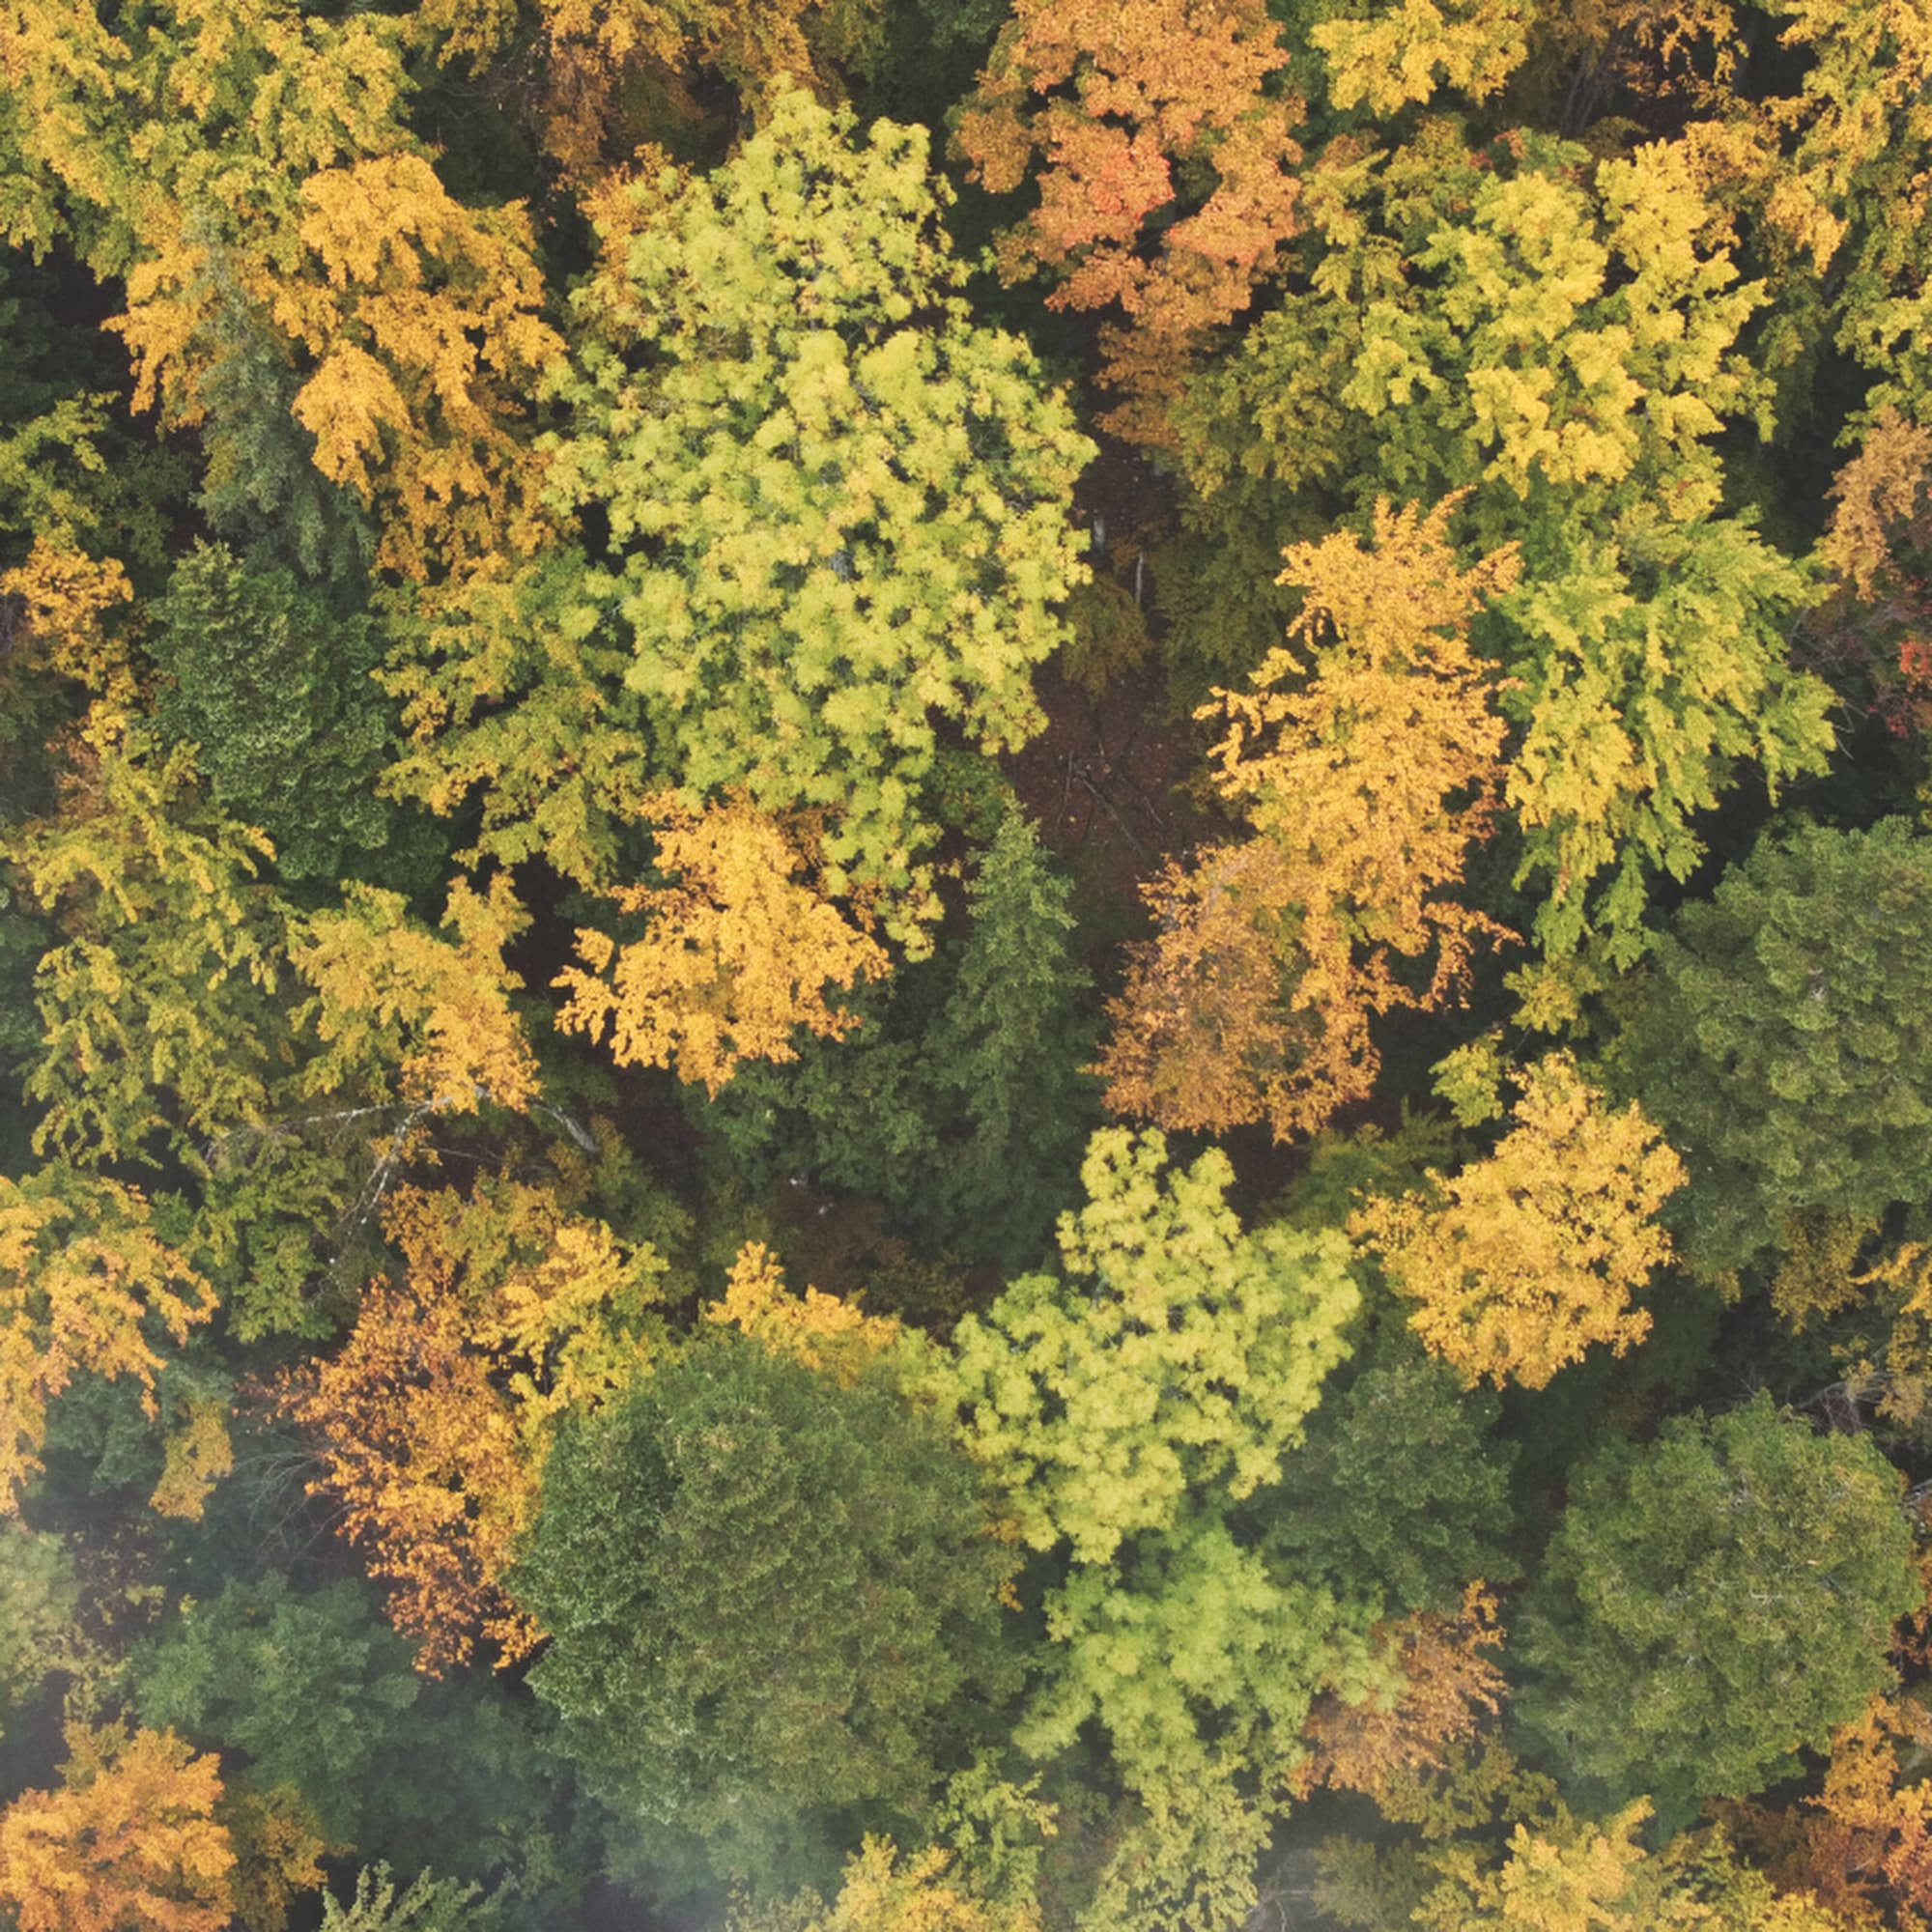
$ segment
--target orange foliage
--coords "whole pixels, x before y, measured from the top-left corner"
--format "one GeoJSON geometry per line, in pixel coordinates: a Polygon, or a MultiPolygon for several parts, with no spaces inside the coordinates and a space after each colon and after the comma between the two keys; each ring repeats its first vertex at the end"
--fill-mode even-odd
{"type": "Polygon", "coordinates": [[[568,1218],[543,1189],[506,1183],[468,1201],[451,1190],[400,1189],[385,1214],[384,1229],[402,1255],[403,1285],[372,1285],[346,1344],[335,1357],[291,1378],[283,1393],[284,1408],[315,1437],[326,1474],[313,1487],[342,1500],[344,1532],[366,1546],[373,1573],[392,1582],[388,1612],[396,1628],[419,1639],[418,1666],[432,1673],[471,1657],[478,1634],[497,1645],[504,1663],[526,1654],[542,1634],[505,1599],[498,1581],[534,1512],[541,1469],[557,1420],[568,1407],[593,1405],[644,1367],[639,1330],[659,1264],[647,1250],[630,1252],[601,1224],[568,1218]]]}
{"type": "Polygon", "coordinates": [[[842,1382],[851,1383],[867,1364],[897,1342],[901,1324],[894,1318],[865,1316],[855,1305],[808,1286],[802,1298],[788,1292],[778,1258],[760,1242],[748,1242],[742,1247],[729,1272],[725,1297],[705,1307],[705,1320],[719,1323],[732,1323],[776,1353],[790,1354],[810,1368],[832,1374],[842,1382]]]}
{"type": "Polygon", "coordinates": [[[209,1285],[153,1232],[144,1196],[112,1180],[51,1167],[19,1183],[0,1177],[0,1515],[16,1510],[19,1486],[40,1467],[36,1454],[45,1435],[46,1404],[79,1372],[137,1380],[148,1414],[158,1412],[153,1390],[161,1360],[143,1329],[150,1322],[179,1342],[213,1313],[209,1285]]]}
{"type": "Polygon", "coordinates": [[[21,1932],[220,1932],[229,1922],[228,1879],[236,1859],[226,1832],[213,1817],[222,1790],[216,1758],[199,1754],[171,1732],[128,1731],[118,1725],[99,1730],[70,1726],[63,1790],[25,1792],[0,1817],[0,1897],[21,1932]]]}
{"type": "Polygon", "coordinates": [[[1320,1127],[1341,1105],[1368,1094],[1378,1065],[1368,1022],[1396,1007],[1438,1008],[1464,980],[1477,943],[1508,936],[1492,921],[1438,895],[1461,876],[1465,847],[1492,828],[1505,726],[1489,706],[1491,666],[1470,657],[1463,633],[1483,600],[1515,581],[1515,555],[1506,550],[1463,572],[1445,536],[1454,497],[1426,518],[1377,504],[1372,549],[1349,532],[1289,549],[1282,581],[1308,586],[1296,637],[1337,636],[1314,654],[1314,678],[1299,692],[1278,688],[1304,667],[1285,648],[1269,654],[1248,694],[1222,693],[1201,714],[1225,720],[1217,784],[1256,829],[1247,844],[1214,848],[1144,890],[1158,923],[1157,937],[1134,950],[1124,991],[1108,1007],[1116,1031],[1099,1065],[1113,1111],[1148,1117],[1170,1128],[1217,1130],[1265,1118],[1278,1140],[1320,1127]],[[1396,965],[1434,957],[1425,985],[1396,965]]]}
{"type": "Polygon", "coordinates": [[[854,1021],[826,1003],[827,986],[844,987],[886,969],[886,953],[814,889],[804,856],[777,822],[742,799],[692,813],[672,796],[654,799],[659,865],[678,878],[675,885],[636,888],[613,895],[622,911],[648,915],[644,937],[621,946],[600,931],[580,929],[577,942],[586,967],[566,969],[554,983],[570,991],[557,1025],[601,1037],[608,1024],[615,1062],[673,1067],[679,1079],[718,1092],[744,1059],[785,1061],[797,1057],[791,1036],[799,1025],[819,1036],[841,1037],[854,1021]]]}
{"type": "Polygon", "coordinates": [[[1292,137],[1300,103],[1267,97],[1264,84],[1289,60],[1262,0],[1020,0],[957,124],[956,145],[989,192],[1009,193],[1037,167],[1039,206],[1001,239],[998,262],[1008,281],[1041,273],[1057,281],[1049,305],[1083,310],[1116,307],[1128,321],[1102,328],[1106,382],[1125,399],[1101,423],[1115,434],[1153,444],[1168,440],[1161,412],[1206,332],[1239,314],[1298,226],[1296,169],[1302,153],[1292,137]]]}
{"type": "Polygon", "coordinates": [[[1484,1717],[1498,1711],[1505,1684],[1499,1668],[1481,1653],[1502,1643],[1494,1598],[1480,1581],[1468,1585],[1460,1613],[1452,1618],[1423,1611],[1374,1632],[1378,1661],[1395,1677],[1394,1689],[1360,1703],[1345,1703],[1330,1694],[1318,1700],[1302,1731],[1314,1753],[1295,1774],[1293,1790],[1300,1798],[1321,1785],[1380,1797],[1389,1779],[1445,1768],[1450,1747],[1473,1738],[1484,1717]]]}
{"type": "Polygon", "coordinates": [[[1540,1388],[1595,1343],[1607,1342],[1618,1355],[1649,1332],[1650,1316],[1631,1306],[1631,1296],[1672,1253],[1671,1239],[1653,1217],[1687,1177],[1682,1163],[1634,1103],[1618,1114],[1581,1077],[1571,1056],[1557,1053],[1524,1074],[1512,1128],[1492,1152],[1448,1181],[1431,1170],[1432,1194],[1373,1200],[1350,1221],[1350,1232],[1378,1252],[1397,1290],[1419,1304],[1409,1321],[1428,1349],[1474,1382],[1484,1378],[1540,1388]]]}
{"type": "Polygon", "coordinates": [[[1870,1925],[1879,1914],[1901,1932],[1919,1932],[1932,1913],[1932,1784],[1901,1779],[1900,1747],[1932,1748],[1932,1716],[1909,1696],[1880,1694],[1857,1721],[1835,1731],[1820,1793],[1782,1810],[1747,1805],[1724,1807],[1728,1822],[1741,1838],[1768,1855],[1773,1878],[1784,1889],[1807,1889],[1824,1905],[1855,1924],[1870,1925]]]}

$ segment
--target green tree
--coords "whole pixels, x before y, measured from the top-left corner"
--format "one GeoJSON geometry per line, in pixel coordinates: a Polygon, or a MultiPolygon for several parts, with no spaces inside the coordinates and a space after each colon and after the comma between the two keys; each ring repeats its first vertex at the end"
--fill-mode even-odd
{"type": "Polygon", "coordinates": [[[330,1844],[355,1848],[366,1859],[425,1860],[465,1882],[505,1883],[537,1909],[564,1904],[582,1881],[560,1859],[562,1771],[547,1748],[543,1726],[488,1682],[431,1682],[416,1671],[413,1648],[383,1621],[373,1592],[360,1581],[339,1581],[306,1592],[274,1574],[254,1581],[234,1579],[209,1600],[185,1602],[128,1661],[131,1703],[144,1720],[242,1757],[237,1787],[264,1797],[287,1787],[299,1793],[330,1844]]]}
{"type": "Polygon", "coordinates": [[[1799,1218],[1821,1211],[1872,1224],[1894,1203],[1921,1206],[1932,1193],[1932,841],[1900,818],[1860,832],[1812,827],[1764,835],[1744,863],[1728,869],[1709,900],[1689,905],[1654,943],[1652,971],[1634,1005],[1617,1055],[1625,1077],[1687,1160],[1692,1183],[1681,1216],[1690,1257],[1714,1270],[1731,1267],[1788,1243],[1799,1218]]]}
{"type": "Polygon", "coordinates": [[[704,1116],[719,1130],[734,1172],[776,1186],[780,1177],[803,1172],[822,1183],[884,1201],[898,1227],[926,1241],[979,1259],[1022,1265],[1037,1256],[1057,1211],[1073,1189],[1098,1090],[1082,1068],[1092,1051],[1094,1027],[1080,1001],[1089,980],[1071,956],[1070,882],[1053,867],[1032,825],[1016,808],[1008,810],[966,889],[968,924],[963,936],[944,933],[934,958],[903,968],[883,989],[860,991],[848,1003],[862,1021],[844,1039],[806,1042],[795,1064],[744,1068],[704,1116]]]}
{"type": "MultiPolygon", "coordinates": [[[[696,805],[739,789],[765,812],[823,811],[829,888],[880,892],[889,929],[908,937],[933,914],[926,852],[936,833],[920,799],[946,720],[990,751],[1023,742],[1039,724],[1030,672],[1065,640],[1057,605],[1084,575],[1065,502],[1090,446],[1020,341],[973,322],[938,221],[945,190],[929,172],[923,132],[879,122],[855,148],[851,121],[790,90],[725,165],[700,178],[652,164],[607,213],[605,262],[574,298],[581,340],[560,390],[572,426],[553,449],[552,499],[604,534],[597,558],[567,558],[513,594],[574,641],[585,674],[612,674],[633,699],[578,700],[585,743],[562,743],[564,770],[614,768],[598,807],[623,816],[640,748],[624,712],[636,711],[650,777],[696,805]]],[[[445,801],[517,761],[501,724],[479,738],[477,716],[526,694],[501,682],[502,645],[463,616],[428,632],[429,664],[405,670],[401,685],[429,743],[409,782],[445,801]]],[[[484,798],[483,849],[508,852],[526,842],[517,821],[540,808],[548,781],[526,770],[484,798]]],[[[548,732],[541,710],[521,728],[548,732]]]]}
{"type": "Polygon", "coordinates": [[[1029,1756],[1049,1761],[1072,1749],[1091,1723],[1106,1738],[1121,1802],[1112,1846],[1091,1881],[1094,1922],[1208,1928],[1253,1905],[1253,1871],[1315,1692],[1358,1671],[1369,1614],[1293,1570],[1272,1566],[1238,1515],[1263,1511],[1330,1372],[1346,1354],[1345,1329],[1359,1301],[1341,1236],[1243,1228],[1226,1200],[1233,1168],[1218,1151],[1168,1172],[1164,1137],[1111,1129],[1094,1136],[1083,1172],[1088,1205],[1060,1218],[1061,1271],[1015,1280],[984,1316],[962,1320],[940,1391],[958,1406],[962,1437],[1003,1492],[1013,1534],[1065,1567],[1043,1600],[1051,1649],[1015,1740],[1029,1756]]]}
{"type": "Polygon", "coordinates": [[[831,1818],[864,1805],[907,1820],[924,1812],[946,1760],[1009,1686],[998,1592],[1013,1559],[988,1533],[977,1476],[935,1422],[876,1371],[848,1387],[753,1341],[720,1341],[695,1350],[561,1435],[547,1464],[539,1512],[509,1588],[552,1636],[530,1681],[562,1717],[560,1739],[590,1789],[617,1811],[639,1864],[675,1871],[696,1846],[716,1875],[764,1881],[813,1876],[825,1851],[815,1838],[831,1818]]]}
{"type": "Polygon", "coordinates": [[[427,1871],[419,1872],[407,1888],[399,1889],[386,1862],[358,1870],[354,1892],[347,1906],[332,1892],[323,1893],[322,1932],[486,1932],[501,1920],[476,1886],[435,1878],[427,1871]]]}
{"type": "MultiPolygon", "coordinates": [[[[284,567],[253,565],[224,546],[198,545],[176,564],[165,594],[150,608],[156,629],[148,649],[165,676],[156,709],[168,735],[195,746],[195,759],[224,812],[269,836],[282,878],[327,883],[375,870],[393,877],[397,844],[408,842],[400,812],[375,794],[393,726],[392,709],[372,681],[382,645],[366,615],[338,613],[284,567]]],[[[415,872],[429,853],[418,837],[415,872]]],[[[428,884],[405,872],[404,884],[428,884]]]]}
{"type": "Polygon", "coordinates": [[[1489,1392],[1463,1392],[1459,1376],[1398,1333],[1372,1346],[1345,1385],[1331,1391],[1309,1424],[1307,1443],[1285,1463],[1282,1483],[1260,1497],[1256,1513],[1268,1548],[1299,1575],[1312,1569],[1338,1591],[1378,1593],[1384,1615],[1444,1608],[1472,1577],[1504,1582],[1516,1568],[1505,1548],[1512,1521],[1508,1483],[1515,1448],[1492,1438],[1500,1405],[1489,1392]]]}
{"type": "Polygon", "coordinates": [[[1682,1825],[1705,1797],[1746,1797],[1798,1769],[1797,1747],[1824,1749],[1833,1726],[1850,1721],[1889,1679],[1889,1626],[1921,1599],[1899,1478],[1864,1437],[1817,1434],[1764,1396],[1716,1418],[1678,1417],[1648,1446],[1612,1445],[1572,1475],[1568,1506],[1526,1595],[1518,1626],[1517,1652],[1530,1675],[1516,1709],[1565,1776],[1618,1803],[1649,1792],[1665,1825],[1682,1825]]]}

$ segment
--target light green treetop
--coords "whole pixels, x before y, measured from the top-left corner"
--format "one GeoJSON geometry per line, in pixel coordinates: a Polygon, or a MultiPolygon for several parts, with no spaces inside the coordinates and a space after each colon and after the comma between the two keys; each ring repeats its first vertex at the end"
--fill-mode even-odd
{"type": "Polygon", "coordinates": [[[627,213],[606,225],[606,263],[575,298],[586,334],[561,388],[576,426],[555,447],[552,488],[561,509],[596,509],[609,524],[610,567],[585,569],[572,629],[613,631],[626,643],[625,684],[640,697],[658,771],[695,801],[739,787],[765,810],[825,810],[833,888],[883,888],[901,932],[931,916],[929,874],[921,855],[935,838],[916,796],[936,751],[935,714],[951,717],[988,751],[1022,743],[1039,724],[1029,673],[1065,640],[1057,606],[1085,575],[1065,508],[1073,480],[1093,449],[1020,341],[972,322],[937,218],[945,189],[929,173],[923,131],[881,122],[855,147],[851,120],[789,92],[729,162],[701,179],[661,169],[632,185],[627,213]]]}

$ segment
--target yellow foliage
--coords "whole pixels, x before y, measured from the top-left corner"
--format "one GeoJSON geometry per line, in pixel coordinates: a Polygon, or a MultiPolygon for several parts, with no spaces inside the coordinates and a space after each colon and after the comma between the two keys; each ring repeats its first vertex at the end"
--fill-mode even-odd
{"type": "Polygon", "coordinates": [[[228,1834],[213,1814],[223,1792],[215,1757],[198,1754],[171,1732],[135,1731],[117,1725],[99,1730],[70,1726],[63,1790],[24,1792],[0,1817],[0,1903],[10,1910],[19,1932],[222,1932],[229,1922],[229,1878],[236,1861],[228,1834]]]}
{"type": "Polygon", "coordinates": [[[1866,434],[1858,454],[1839,470],[1829,493],[1836,504],[1819,553],[1825,562],[1863,599],[1870,598],[1879,580],[1892,565],[1889,526],[1932,513],[1932,431],[1903,418],[1888,408],[1866,434]]]}
{"type": "Polygon", "coordinates": [[[159,201],[146,229],[147,252],[127,273],[128,310],[109,324],[126,339],[136,375],[135,407],[159,407],[166,421],[192,426],[206,416],[205,384],[219,365],[223,309],[240,296],[271,324],[305,375],[292,412],[316,438],[315,462],[324,474],[385,509],[379,560],[417,579],[444,566],[534,548],[544,527],[542,459],[510,429],[547,370],[562,357],[562,340],[541,320],[544,293],[528,219],[520,206],[475,211],[450,197],[422,155],[398,152],[315,169],[294,193],[253,211],[262,231],[251,249],[225,251],[218,266],[189,233],[189,210],[159,201]]]}
{"type": "Polygon", "coordinates": [[[124,640],[104,624],[105,612],[132,600],[133,590],[121,565],[113,559],[98,561],[51,544],[37,535],[26,562],[0,576],[0,596],[18,599],[25,614],[28,632],[57,674],[74,679],[116,711],[132,706],[135,696],[134,674],[124,640]]]}
{"type": "Polygon", "coordinates": [[[187,1402],[185,1421],[166,1437],[163,1472],[150,1499],[150,1506],[162,1516],[191,1520],[201,1519],[207,1497],[217,1482],[234,1468],[233,1447],[227,1425],[227,1404],[212,1397],[193,1397],[187,1402]]]}
{"type": "Polygon", "coordinates": [[[1493,922],[1440,895],[1461,875],[1466,846],[1492,827],[1505,725],[1490,707],[1492,666],[1469,655],[1463,634],[1482,603],[1516,581],[1516,555],[1508,549],[1462,571],[1446,535],[1455,497],[1428,516],[1377,504],[1371,548],[1350,531],[1288,549],[1282,582],[1307,586],[1294,637],[1306,642],[1336,634],[1313,652],[1313,677],[1301,690],[1282,688],[1305,668],[1287,648],[1269,654],[1245,694],[1222,692],[1200,713],[1225,722],[1216,784],[1247,816],[1256,836],[1243,845],[1215,847],[1145,889],[1158,936],[1133,952],[1125,989],[1109,1007],[1116,1033],[1100,1064],[1111,1108],[1178,1128],[1217,1130],[1264,1117],[1278,1140],[1313,1130],[1370,1089],[1378,1064],[1368,1022],[1395,1007],[1438,1008],[1464,980],[1477,944],[1508,936],[1493,922]],[[1429,959],[1434,963],[1420,991],[1394,962],[1429,959]]]}
{"type": "Polygon", "coordinates": [[[832,1374],[842,1382],[854,1381],[867,1365],[895,1345],[901,1332],[896,1318],[865,1316],[858,1307],[808,1285],[803,1298],[788,1292],[778,1258],[760,1242],[747,1242],[730,1267],[724,1298],[705,1307],[705,1320],[718,1323],[733,1323],[776,1353],[790,1354],[812,1369],[832,1374]]]}
{"type": "Polygon", "coordinates": [[[21,1484],[41,1467],[36,1454],[44,1436],[47,1404],[79,1371],[138,1381],[148,1414],[158,1412],[153,1389],[162,1360],[144,1333],[144,1323],[155,1321],[178,1343],[213,1313],[212,1289],[152,1230],[145,1197],[113,1180],[50,1169],[23,1183],[0,1177],[0,1515],[15,1511],[21,1484]]]}
{"type": "Polygon", "coordinates": [[[636,888],[613,895],[621,910],[649,918],[643,938],[621,945],[596,930],[580,930],[577,943],[585,966],[567,968],[554,982],[570,993],[557,1024],[600,1038],[608,1026],[616,1063],[672,1067],[680,1079],[718,1092],[744,1059],[785,1061],[795,1058],[794,1028],[838,1038],[855,1022],[827,1004],[826,991],[886,971],[886,953],[817,891],[802,854],[778,822],[742,799],[693,813],[672,796],[654,799],[659,864],[677,878],[676,885],[636,888]]]}
{"type": "Polygon", "coordinates": [[[1039,1917],[1034,1906],[996,1905],[979,1897],[952,1872],[952,1857],[941,1848],[929,1848],[902,1861],[891,1840],[867,1834],[860,1851],[847,1861],[839,1894],[828,1908],[814,1893],[757,1911],[740,1904],[728,1918],[726,1932],[1038,1932],[1039,1917]]]}
{"type": "Polygon", "coordinates": [[[326,1883],[321,1859],[347,1855],[350,1846],[329,1844],[323,1836],[309,1805],[294,1787],[284,1785],[264,1793],[248,1790],[229,1793],[216,1814],[230,1834],[237,1861],[229,1881],[234,1925],[243,1932],[286,1932],[290,1905],[298,1894],[317,1890],[326,1883]]]}
{"type": "Polygon", "coordinates": [[[1617,1114],[1583,1081],[1571,1055],[1548,1056],[1522,1076],[1512,1128],[1490,1154],[1449,1180],[1431,1171],[1432,1194],[1372,1200],[1350,1220],[1350,1234],[1377,1252],[1396,1290],[1419,1304],[1409,1321],[1427,1348],[1473,1383],[1485,1378],[1539,1389],[1595,1342],[1608,1343],[1619,1355],[1650,1330],[1649,1314],[1631,1308],[1631,1296],[1672,1253],[1670,1238],[1653,1217],[1685,1179],[1683,1164],[1634,1104],[1617,1114]]]}
{"type": "Polygon", "coordinates": [[[503,1595],[498,1581],[534,1512],[543,1463],[562,1413],[594,1406],[647,1368],[648,1352],[639,1331],[663,1265],[649,1249],[629,1250],[602,1224],[568,1216],[545,1188],[504,1182],[467,1199],[451,1190],[398,1189],[384,1224],[402,1260],[403,1285],[370,1287],[354,1328],[337,1356],[290,1378],[282,1406],[315,1439],[325,1474],[313,1487],[341,1498],[344,1533],[365,1546],[373,1573],[391,1581],[388,1613],[397,1628],[419,1639],[418,1666],[433,1674],[471,1657],[478,1634],[497,1644],[502,1664],[526,1655],[542,1634],[503,1595]]]}
{"type": "Polygon", "coordinates": [[[1309,31],[1309,42],[1322,53],[1330,71],[1329,99],[1344,111],[1365,103],[1376,116],[1391,115],[1409,102],[1427,102],[1442,83],[1481,100],[1499,91],[1528,53],[1528,31],[1536,11],[1530,0],[1449,0],[1447,12],[1434,0],[1399,0],[1364,19],[1345,15],[1322,20],[1309,31]]]}
{"type": "Polygon", "coordinates": [[[403,1095],[435,1111],[471,1112],[483,1101],[516,1111],[527,1107],[539,1094],[536,1062],[510,1001],[523,982],[504,964],[503,952],[528,923],[505,875],[498,873],[482,895],[461,879],[451,885],[441,927],[453,937],[441,938],[410,921],[402,895],[362,885],[351,886],[342,911],[319,913],[309,923],[309,943],[291,952],[297,971],[316,988],[316,1031],[332,1051],[321,1057],[307,1077],[318,1092],[341,1085],[355,1066],[380,1079],[380,1069],[401,1065],[403,1095]]]}

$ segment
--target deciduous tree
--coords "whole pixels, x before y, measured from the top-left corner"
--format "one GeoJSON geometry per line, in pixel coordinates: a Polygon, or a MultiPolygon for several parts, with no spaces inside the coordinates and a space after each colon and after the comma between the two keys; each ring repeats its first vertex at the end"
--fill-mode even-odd
{"type": "Polygon", "coordinates": [[[1595,1343],[1608,1343],[1619,1355],[1649,1332],[1650,1319],[1631,1298],[1672,1255],[1671,1241],[1656,1215],[1686,1179],[1682,1163],[1634,1103],[1617,1112],[1583,1079],[1570,1055],[1541,1060],[1522,1076],[1512,1126],[1492,1151],[1449,1180],[1431,1171],[1429,1191],[1371,1202],[1350,1221],[1350,1232],[1377,1253],[1399,1293],[1419,1303],[1409,1322],[1426,1347],[1473,1383],[1483,1378],[1540,1389],[1595,1343]]]}
{"type": "Polygon", "coordinates": [[[1306,668],[1290,650],[1275,650],[1254,674],[1252,693],[1222,692],[1201,714],[1225,722],[1215,782],[1255,828],[1248,844],[1212,848],[1188,868],[1172,864],[1146,894],[1160,929],[1133,952],[1126,988],[1109,1006],[1115,1035],[1100,1064],[1111,1108],[1176,1127],[1219,1129],[1264,1118],[1279,1140],[1311,1130],[1370,1090],[1378,1064],[1369,1021],[1397,1006],[1438,1007],[1464,981],[1475,947],[1506,935],[1494,923],[1444,895],[1460,878],[1467,846],[1492,825],[1505,724],[1491,707],[1491,667],[1469,653],[1465,632],[1484,602],[1515,582],[1516,559],[1507,550],[1463,571],[1446,537],[1453,498],[1428,516],[1377,504],[1372,548],[1349,531],[1288,549],[1282,581],[1307,587],[1296,637],[1312,645],[1312,678],[1299,690],[1282,688],[1306,668]]]}
{"type": "Polygon", "coordinates": [[[171,1732],[70,1726],[61,1790],[24,1792],[0,1816],[0,1896],[23,1932],[223,1932],[229,1916],[228,1878],[236,1860],[226,1833],[213,1816],[223,1788],[214,1757],[197,1754],[171,1732]]]}
{"type": "Polygon", "coordinates": [[[998,40],[978,89],[956,115],[955,140],[978,181],[994,194],[1009,193],[1035,173],[1039,204],[1002,237],[998,260],[1009,281],[1039,273],[1053,281],[1049,306],[1123,314],[1101,331],[1106,381],[1122,398],[1103,422],[1114,433],[1157,444],[1168,440],[1160,409],[1208,332],[1238,316],[1300,225],[1296,101],[1270,91],[1269,81],[1290,60],[1277,27],[1258,0],[1137,0],[1127,7],[1103,0],[1021,0],[998,40]]]}

